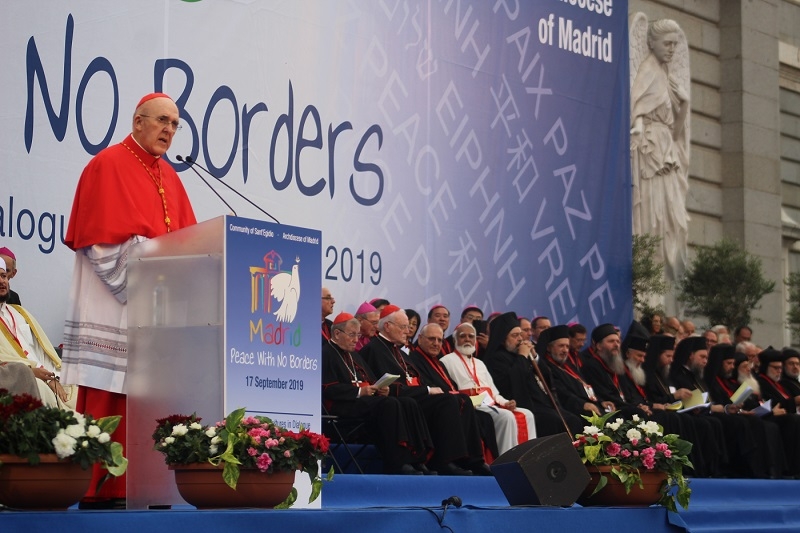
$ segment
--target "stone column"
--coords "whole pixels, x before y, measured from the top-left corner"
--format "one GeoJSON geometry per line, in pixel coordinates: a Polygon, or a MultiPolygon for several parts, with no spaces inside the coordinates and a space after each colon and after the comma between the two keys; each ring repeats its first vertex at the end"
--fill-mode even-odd
{"type": "MultiPolygon", "coordinates": [[[[776,281],[776,291],[760,300],[761,309],[753,314],[765,323],[752,325],[754,333],[753,341],[761,345],[782,345],[784,336],[783,319],[783,283],[781,221],[780,136],[778,43],[779,15],[778,0],[726,0],[720,3],[720,31],[722,159],[723,234],[744,245],[745,250],[762,259],[765,277],[776,281]]],[[[720,283],[735,283],[735,280],[720,280],[720,283]]]]}

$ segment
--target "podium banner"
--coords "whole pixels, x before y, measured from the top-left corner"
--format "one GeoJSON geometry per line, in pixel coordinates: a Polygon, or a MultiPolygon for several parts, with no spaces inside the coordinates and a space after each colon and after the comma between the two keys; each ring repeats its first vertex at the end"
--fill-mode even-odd
{"type": "Polygon", "coordinates": [[[315,230],[227,216],[225,229],[226,259],[224,275],[227,289],[225,300],[225,377],[224,412],[228,413],[239,407],[247,407],[249,413],[268,417],[281,426],[297,431],[301,426],[319,432],[319,413],[321,402],[320,324],[321,234],[315,230]]]}

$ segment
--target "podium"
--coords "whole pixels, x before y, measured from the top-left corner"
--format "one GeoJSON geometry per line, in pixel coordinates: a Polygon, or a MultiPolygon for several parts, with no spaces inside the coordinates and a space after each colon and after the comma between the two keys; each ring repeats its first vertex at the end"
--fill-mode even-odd
{"type": "MultiPolygon", "coordinates": [[[[140,509],[185,503],[177,492],[172,472],[166,467],[162,454],[153,450],[152,434],[158,418],[196,412],[204,424],[213,424],[233,410],[244,406],[249,414],[266,416],[293,430],[301,425],[316,432],[320,427],[321,383],[319,297],[321,285],[321,239],[319,231],[224,215],[133,246],[128,259],[128,365],[126,377],[127,406],[127,508],[140,509]]],[[[306,502],[310,487],[306,476],[297,476],[298,506],[306,502]]]]}

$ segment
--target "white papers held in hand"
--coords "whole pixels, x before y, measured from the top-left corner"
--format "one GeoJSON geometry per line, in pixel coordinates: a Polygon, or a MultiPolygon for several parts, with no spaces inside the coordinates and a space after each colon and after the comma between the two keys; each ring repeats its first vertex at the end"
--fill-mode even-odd
{"type": "Polygon", "coordinates": [[[382,388],[387,386],[393,383],[400,378],[400,375],[386,373],[378,379],[373,385],[374,387],[378,388],[382,388]]]}

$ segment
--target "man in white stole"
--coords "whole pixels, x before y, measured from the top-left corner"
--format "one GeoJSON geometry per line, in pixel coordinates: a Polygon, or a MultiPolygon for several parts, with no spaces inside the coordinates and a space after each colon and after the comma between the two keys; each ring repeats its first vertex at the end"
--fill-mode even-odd
{"type": "Polygon", "coordinates": [[[0,263],[0,363],[19,363],[27,365],[33,372],[41,399],[46,406],[74,408],[77,396],[75,387],[64,388],[57,379],[61,366],[61,361],[52,344],[34,317],[20,306],[6,304],[9,294],[8,278],[4,263],[0,263]]]}
{"type": "Polygon", "coordinates": [[[473,396],[485,394],[483,402],[477,409],[490,415],[494,423],[499,454],[501,454],[519,444],[519,430],[514,410],[523,414],[527,428],[528,439],[536,438],[536,430],[533,413],[527,409],[516,407],[516,401],[504,398],[498,391],[485,364],[475,357],[476,329],[469,323],[462,323],[456,328],[454,335],[455,351],[444,356],[440,360],[456,383],[459,390],[473,396]]]}

